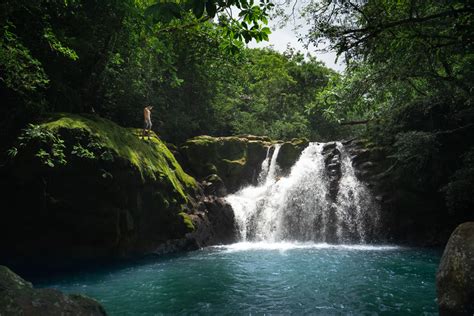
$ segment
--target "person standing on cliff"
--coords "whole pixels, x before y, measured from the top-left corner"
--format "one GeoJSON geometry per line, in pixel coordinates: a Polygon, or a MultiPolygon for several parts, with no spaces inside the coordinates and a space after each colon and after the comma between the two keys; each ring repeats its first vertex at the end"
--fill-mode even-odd
{"type": "Polygon", "coordinates": [[[144,109],[144,123],[143,134],[143,138],[145,138],[145,133],[149,134],[148,135],[148,141],[150,138],[150,134],[152,126],[151,117],[151,111],[153,107],[154,106],[146,106],[144,109]]]}

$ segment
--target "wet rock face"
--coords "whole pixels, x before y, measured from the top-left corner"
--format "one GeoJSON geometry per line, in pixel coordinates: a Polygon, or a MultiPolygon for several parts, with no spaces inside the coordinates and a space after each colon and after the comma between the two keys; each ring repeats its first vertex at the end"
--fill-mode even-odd
{"type": "Polygon", "coordinates": [[[277,159],[277,162],[280,169],[281,175],[285,176],[289,174],[291,168],[296,162],[299,158],[303,150],[308,146],[309,142],[308,140],[303,138],[304,139],[294,139],[291,141],[282,143],[277,159]]]}
{"type": "MultiPolygon", "coordinates": [[[[277,143],[282,144],[277,161],[282,175],[288,174],[291,168],[308,144],[308,140],[304,139],[295,139],[285,142],[278,141],[273,141],[266,137],[247,135],[239,135],[241,136],[223,137],[199,136],[186,141],[179,149],[185,169],[201,181],[214,182],[206,180],[212,175],[216,175],[221,179],[225,186],[227,193],[233,193],[246,186],[258,184],[258,176],[261,170],[261,165],[265,158],[269,149],[272,150],[272,146],[277,143]]],[[[217,195],[223,195],[221,190],[217,195]]]]}
{"type": "Polygon", "coordinates": [[[324,159],[325,164],[327,173],[329,177],[329,192],[331,200],[335,200],[336,199],[339,187],[339,182],[341,178],[342,174],[341,165],[341,153],[334,142],[326,144],[323,149],[322,153],[325,158],[324,159]]]}
{"type": "Polygon", "coordinates": [[[221,137],[199,136],[187,141],[180,149],[184,167],[200,181],[204,180],[214,174],[220,178],[229,192],[234,192],[243,186],[256,183],[261,164],[265,158],[267,150],[271,143],[266,141],[266,139],[260,139],[253,137],[221,137]]]}
{"type": "MultiPolygon", "coordinates": [[[[329,191],[329,197],[331,201],[335,201],[337,197],[339,189],[339,183],[342,175],[341,164],[341,153],[337,147],[336,142],[330,142],[325,145],[322,152],[327,175],[328,175],[329,185],[328,187],[329,191]]],[[[327,230],[327,241],[333,243],[337,241],[336,232],[336,224],[337,218],[336,214],[337,210],[334,204],[329,206],[328,215],[328,221],[329,227],[327,230]]]]}
{"type": "Polygon", "coordinates": [[[0,315],[36,315],[40,316],[59,315],[82,315],[86,316],[107,315],[104,309],[97,301],[82,295],[66,295],[57,290],[49,289],[34,289],[31,284],[20,277],[4,266],[0,266],[0,315]]]}
{"type": "Polygon", "coordinates": [[[350,154],[356,177],[367,185],[380,205],[381,233],[383,238],[390,242],[409,244],[420,246],[441,246],[445,244],[454,228],[460,223],[458,219],[448,214],[444,193],[420,186],[411,185],[408,178],[412,175],[401,175],[395,171],[397,169],[393,161],[384,149],[366,141],[358,139],[342,142],[350,154]]]}
{"type": "Polygon", "coordinates": [[[207,246],[233,243],[237,241],[238,233],[233,210],[229,203],[226,202],[223,198],[212,195],[208,195],[206,196],[201,196],[197,202],[190,216],[196,228],[193,232],[189,233],[186,237],[190,242],[191,246],[190,249],[198,249],[207,246]]]}
{"type": "Polygon", "coordinates": [[[437,274],[437,293],[440,315],[474,315],[474,222],[467,222],[458,226],[452,234],[444,251],[437,274]]]}
{"type": "Polygon", "coordinates": [[[423,194],[422,190],[405,187],[402,181],[393,173],[392,162],[382,148],[375,147],[362,140],[354,139],[343,143],[350,155],[355,172],[356,177],[365,184],[372,192],[376,200],[380,205],[380,216],[381,238],[390,242],[410,244],[421,246],[431,246],[444,244],[449,236],[444,233],[442,226],[446,224],[439,217],[439,209],[444,204],[441,193],[436,196],[423,194]]]}

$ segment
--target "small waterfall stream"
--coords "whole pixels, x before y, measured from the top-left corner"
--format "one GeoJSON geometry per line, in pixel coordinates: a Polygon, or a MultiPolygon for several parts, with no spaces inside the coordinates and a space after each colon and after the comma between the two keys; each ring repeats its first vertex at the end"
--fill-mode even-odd
{"type": "Polygon", "coordinates": [[[234,210],[242,241],[309,241],[335,243],[363,243],[370,242],[376,234],[379,212],[367,187],[356,178],[350,156],[341,143],[336,143],[331,147],[323,143],[311,143],[303,152],[287,177],[279,177],[277,159],[281,145],[275,145],[272,154],[270,148],[263,162],[257,185],[246,187],[237,192],[226,197],[234,210]]]}

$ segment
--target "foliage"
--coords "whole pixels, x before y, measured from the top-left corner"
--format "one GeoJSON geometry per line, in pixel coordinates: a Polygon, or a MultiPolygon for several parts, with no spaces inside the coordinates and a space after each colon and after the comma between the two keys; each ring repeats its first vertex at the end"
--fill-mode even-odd
{"type": "Polygon", "coordinates": [[[14,147],[10,150],[11,156],[16,156],[20,150],[33,143],[36,148],[35,156],[44,164],[50,167],[54,167],[57,165],[62,165],[66,164],[64,149],[65,149],[64,140],[60,137],[46,128],[39,125],[29,124],[27,128],[24,129],[22,133],[18,138],[19,143],[18,148],[14,147]]]}
{"type": "Polygon", "coordinates": [[[49,45],[51,49],[72,60],[76,60],[79,58],[76,52],[72,49],[63,45],[53,32],[53,31],[50,27],[46,27],[44,31],[43,37],[45,38],[49,45]]]}
{"type": "MultiPolygon", "coordinates": [[[[214,19],[218,20],[218,25],[223,31],[226,40],[224,40],[221,47],[232,53],[238,53],[241,41],[250,42],[253,38],[258,42],[269,39],[270,29],[265,26],[268,22],[268,16],[274,5],[268,0],[261,0],[256,5],[253,0],[232,0],[228,1],[216,0],[170,0],[168,1],[160,1],[147,8],[146,15],[151,16],[155,22],[169,23],[176,19],[183,19],[183,17],[189,17],[189,13],[199,21],[208,21],[214,19]],[[238,11],[238,16],[234,16],[233,9],[238,11]]],[[[195,24],[195,21],[184,25],[187,26],[195,24]]]]}
{"type": "Polygon", "coordinates": [[[318,102],[316,94],[326,86],[331,76],[337,76],[337,74],[325,67],[311,55],[306,58],[300,53],[289,50],[283,55],[268,49],[261,50],[245,50],[242,63],[232,65],[234,78],[227,78],[231,83],[223,88],[214,106],[227,110],[227,120],[230,124],[231,132],[228,134],[248,134],[265,135],[280,139],[290,139],[296,137],[306,137],[319,140],[337,137],[335,130],[320,128],[325,125],[336,125],[328,122],[321,114],[306,110],[318,102]]]}
{"type": "MultiPolygon", "coordinates": [[[[315,95],[326,86],[329,77],[338,77],[314,58],[290,50],[283,55],[270,50],[250,50],[243,47],[243,41],[268,39],[269,30],[265,25],[272,6],[271,2],[235,1],[119,1],[115,2],[42,0],[38,2],[7,2],[0,24],[4,32],[1,38],[0,67],[6,70],[0,82],[0,93],[6,104],[1,110],[5,120],[0,123],[3,143],[10,144],[17,130],[46,112],[96,113],[125,126],[142,126],[144,105],[154,105],[153,115],[154,130],[169,142],[178,143],[198,134],[225,135],[248,133],[285,138],[305,136],[316,139],[336,138],[340,134],[337,125],[324,118],[319,110],[307,110],[319,103],[315,95]],[[238,14],[234,17],[231,12],[236,9],[238,14]]],[[[79,155],[91,156],[79,147],[75,152],[79,155]]]]}
{"type": "Polygon", "coordinates": [[[27,95],[38,90],[44,90],[49,82],[40,62],[36,59],[32,57],[30,50],[22,44],[18,37],[11,30],[15,27],[9,23],[3,27],[3,34],[0,38],[0,63],[2,70],[2,74],[1,79],[7,87],[23,95],[27,95]]]}
{"type": "Polygon", "coordinates": [[[472,189],[474,186],[474,147],[470,147],[472,148],[464,155],[462,167],[455,172],[451,178],[450,181],[444,189],[446,193],[447,204],[451,214],[460,215],[455,213],[467,214],[471,213],[474,206],[474,198],[472,194],[472,189]]]}
{"type": "Polygon", "coordinates": [[[440,159],[440,144],[437,138],[433,133],[417,131],[399,132],[395,137],[396,139],[391,148],[389,158],[393,159],[392,171],[394,175],[395,184],[413,191],[437,191],[443,178],[443,171],[441,167],[442,163],[440,159]]]}
{"type": "Polygon", "coordinates": [[[324,102],[321,110],[330,118],[339,121],[356,120],[367,123],[366,135],[378,146],[383,146],[396,163],[389,169],[405,182],[412,180],[411,190],[437,195],[442,187],[448,185],[447,196],[448,204],[460,209],[464,199],[457,188],[472,189],[469,179],[469,164],[457,158],[466,154],[473,144],[474,111],[472,97],[474,77],[473,58],[474,8],[470,2],[461,0],[449,1],[428,1],[410,0],[396,1],[380,0],[358,1],[337,1],[324,0],[309,2],[305,9],[305,14],[311,26],[307,39],[313,43],[326,43],[344,57],[348,66],[345,76],[333,82],[318,95],[324,102]]]}
{"type": "MultiPolygon", "coordinates": [[[[395,2],[380,0],[372,0],[367,2],[351,1],[338,2],[330,1],[322,1],[312,4],[306,8],[306,13],[313,26],[308,39],[314,43],[329,39],[331,48],[336,50],[345,57],[349,68],[349,74],[333,92],[338,97],[333,99],[333,103],[340,103],[339,115],[356,115],[374,118],[387,108],[396,108],[417,99],[436,99],[435,95],[444,95],[448,91],[451,98],[458,97],[469,98],[471,89],[469,82],[472,82],[472,43],[469,36],[474,30],[471,22],[474,9],[464,1],[445,2],[408,0],[395,2]]],[[[470,103],[461,102],[458,106],[469,106],[470,103]]]]}
{"type": "Polygon", "coordinates": [[[391,157],[395,159],[400,164],[401,168],[405,168],[409,170],[421,170],[428,164],[432,157],[438,153],[438,146],[436,139],[432,133],[416,131],[412,131],[408,132],[400,133],[396,135],[396,140],[394,144],[394,153],[391,157]]]}
{"type": "Polygon", "coordinates": [[[79,158],[94,159],[96,158],[95,154],[87,148],[84,148],[80,143],[75,145],[74,145],[72,150],[71,153],[72,154],[78,156],[79,158]]]}

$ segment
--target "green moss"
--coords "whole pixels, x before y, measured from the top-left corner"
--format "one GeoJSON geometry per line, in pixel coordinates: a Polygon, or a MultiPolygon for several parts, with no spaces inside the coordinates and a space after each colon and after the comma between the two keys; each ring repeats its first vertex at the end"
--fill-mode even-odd
{"type": "Polygon", "coordinates": [[[106,119],[93,115],[55,114],[44,123],[40,125],[54,132],[61,134],[63,130],[74,131],[84,135],[90,135],[102,148],[110,150],[114,155],[126,160],[139,171],[143,179],[163,180],[168,178],[176,192],[186,199],[186,195],[185,191],[195,189],[197,185],[195,179],[185,173],[165,144],[152,132],[150,139],[145,140],[141,138],[141,129],[130,129],[124,128],[106,119]]]}
{"type": "Polygon", "coordinates": [[[188,230],[189,231],[194,231],[195,229],[194,225],[189,215],[184,212],[180,212],[179,215],[182,217],[183,221],[183,222],[188,230]]]}
{"type": "Polygon", "coordinates": [[[296,146],[302,146],[306,147],[308,145],[309,141],[307,138],[294,138],[290,141],[292,142],[290,143],[296,146]]]}
{"type": "Polygon", "coordinates": [[[246,158],[245,156],[239,159],[233,160],[226,159],[222,159],[223,162],[226,163],[233,165],[237,164],[238,165],[244,166],[246,163],[246,158]]]}
{"type": "Polygon", "coordinates": [[[206,135],[201,135],[203,136],[198,136],[186,141],[186,143],[188,143],[198,145],[204,145],[216,143],[219,141],[219,138],[215,137],[208,136],[206,135]]]}

